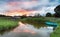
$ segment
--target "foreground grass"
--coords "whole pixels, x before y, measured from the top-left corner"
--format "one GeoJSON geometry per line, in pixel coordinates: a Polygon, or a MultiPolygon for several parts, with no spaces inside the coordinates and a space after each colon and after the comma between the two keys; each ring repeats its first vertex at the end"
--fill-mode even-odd
{"type": "MultiPolygon", "coordinates": [[[[50,20],[55,22],[59,25],[58,26],[54,31],[53,34],[52,32],[50,37],[60,37],[60,18],[53,18],[53,20],[50,20]]],[[[51,19],[52,19],[52,18],[51,17],[51,19]]]]}
{"type": "Polygon", "coordinates": [[[58,23],[58,27],[56,29],[51,35],[51,37],[60,37],[60,23],[58,23]]]}
{"type": "Polygon", "coordinates": [[[14,21],[8,18],[2,17],[0,17],[0,32],[3,31],[12,29],[16,27],[17,25],[18,27],[18,21],[14,21]]]}

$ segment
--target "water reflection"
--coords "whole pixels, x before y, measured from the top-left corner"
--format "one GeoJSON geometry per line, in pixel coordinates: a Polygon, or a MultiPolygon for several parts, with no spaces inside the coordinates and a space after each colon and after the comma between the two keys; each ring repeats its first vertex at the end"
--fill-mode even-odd
{"type": "Polygon", "coordinates": [[[19,22],[19,26],[10,32],[3,34],[5,35],[0,35],[0,37],[50,37],[50,33],[54,32],[53,31],[53,27],[42,27],[38,29],[36,28],[32,25],[25,23],[25,24],[21,22],[19,22]]]}
{"type": "Polygon", "coordinates": [[[27,22],[21,21],[25,24],[28,23],[28,25],[33,25],[34,27],[39,29],[41,27],[47,27],[44,23],[40,23],[34,22],[27,22]]]}

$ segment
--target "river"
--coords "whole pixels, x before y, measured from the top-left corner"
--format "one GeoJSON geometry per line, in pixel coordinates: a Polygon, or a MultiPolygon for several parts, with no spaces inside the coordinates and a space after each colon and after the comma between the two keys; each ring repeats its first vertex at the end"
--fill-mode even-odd
{"type": "Polygon", "coordinates": [[[26,23],[19,22],[19,26],[9,32],[5,32],[2,36],[1,34],[0,37],[50,37],[50,35],[53,31],[53,27],[45,27],[35,28],[33,25],[26,23]]]}

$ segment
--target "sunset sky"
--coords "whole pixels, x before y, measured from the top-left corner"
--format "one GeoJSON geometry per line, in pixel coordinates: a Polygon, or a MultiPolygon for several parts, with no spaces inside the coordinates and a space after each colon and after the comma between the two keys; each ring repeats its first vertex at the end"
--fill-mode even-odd
{"type": "Polygon", "coordinates": [[[24,14],[28,15],[32,15],[32,16],[37,13],[41,13],[39,14],[44,15],[48,12],[54,13],[54,8],[58,5],[60,4],[60,0],[0,0],[0,14],[9,15],[14,16],[15,15],[19,16],[17,15],[24,15],[24,14]]]}

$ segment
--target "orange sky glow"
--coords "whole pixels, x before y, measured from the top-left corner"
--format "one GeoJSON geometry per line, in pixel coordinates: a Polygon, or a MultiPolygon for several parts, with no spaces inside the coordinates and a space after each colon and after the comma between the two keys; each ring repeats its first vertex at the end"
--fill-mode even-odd
{"type": "Polygon", "coordinates": [[[20,16],[24,15],[29,16],[31,14],[33,14],[31,13],[35,11],[32,11],[34,10],[30,11],[20,8],[17,7],[16,9],[17,4],[18,5],[23,4],[28,5],[32,3],[28,2],[10,2],[6,4],[8,5],[7,6],[11,7],[12,9],[7,10],[5,13],[6,16],[20,16]]]}
{"type": "Polygon", "coordinates": [[[5,15],[8,16],[20,16],[24,15],[29,16],[32,12],[32,11],[20,10],[10,10],[6,12],[5,15]]]}

